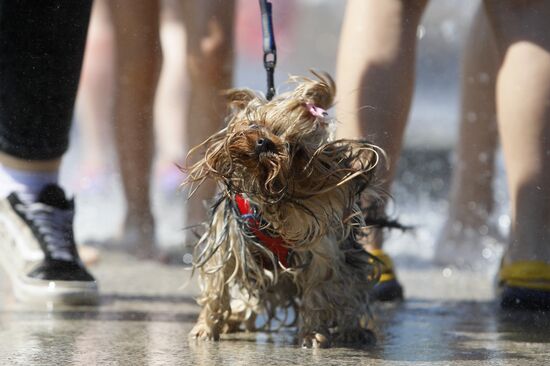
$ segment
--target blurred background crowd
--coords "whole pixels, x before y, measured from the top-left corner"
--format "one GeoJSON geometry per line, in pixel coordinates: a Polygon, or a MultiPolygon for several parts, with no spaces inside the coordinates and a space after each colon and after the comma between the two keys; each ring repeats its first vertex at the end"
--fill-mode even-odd
{"type": "MultiPolygon", "coordinates": [[[[191,123],[187,117],[190,82],[186,71],[186,30],[183,5],[177,0],[162,0],[158,9],[145,9],[147,15],[158,10],[158,15],[147,17],[138,22],[157,21],[160,32],[160,45],[154,45],[163,56],[156,95],[153,81],[148,92],[154,95],[154,113],[143,120],[131,120],[124,126],[115,121],[120,110],[116,105],[115,68],[117,48],[116,35],[124,21],[105,0],[97,0],[94,5],[76,110],[71,147],[62,167],[62,180],[71,191],[77,194],[78,209],[75,230],[80,242],[125,245],[131,250],[138,250],[140,241],[148,241],[155,236],[158,247],[170,250],[179,248],[187,243],[185,227],[196,223],[186,219],[186,192],[178,188],[184,177],[175,164],[183,164],[186,152],[185,125],[191,123]],[[132,156],[132,150],[142,158],[155,146],[152,174],[138,166],[128,167],[130,176],[125,200],[123,180],[120,167],[131,164],[128,157],[120,163],[117,157],[117,146],[120,155],[132,156]],[[128,207],[129,219],[126,215],[126,201],[138,202],[136,207],[128,207]],[[147,119],[154,120],[154,129],[147,126],[147,119]],[[141,134],[131,134],[134,129],[143,129],[141,134]],[[137,192],[127,192],[137,185],[137,192]],[[158,218],[154,225],[151,213],[158,218]]],[[[387,250],[408,263],[412,257],[427,260],[431,258],[437,235],[447,216],[449,180],[460,115],[460,61],[468,28],[478,3],[444,0],[430,3],[418,29],[417,78],[409,124],[406,131],[404,152],[398,175],[393,194],[399,204],[389,210],[405,223],[416,227],[414,235],[394,233],[386,245],[387,250]],[[422,212],[422,222],[418,221],[418,211],[422,212]]],[[[276,86],[282,89],[288,76],[292,74],[304,75],[311,67],[335,75],[337,50],[346,2],[319,0],[290,1],[276,0],[273,7],[273,17],[278,53],[278,63],[275,76],[276,86]]],[[[235,6],[233,53],[228,52],[220,62],[234,67],[232,85],[264,91],[266,87],[262,59],[260,16],[258,2],[249,0],[238,0],[235,6]]],[[[499,202],[491,219],[495,230],[505,232],[509,225],[502,168],[500,161],[494,192],[499,202]]],[[[485,238],[483,256],[491,262],[497,261],[500,248],[494,235],[485,238]]],[[[131,56],[152,58],[143,45],[142,52],[131,56]]],[[[136,107],[142,102],[134,100],[136,107]]]]}

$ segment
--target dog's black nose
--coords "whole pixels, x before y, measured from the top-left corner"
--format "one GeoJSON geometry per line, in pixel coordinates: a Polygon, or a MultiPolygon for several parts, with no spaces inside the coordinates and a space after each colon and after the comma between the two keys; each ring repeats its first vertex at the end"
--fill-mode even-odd
{"type": "Polygon", "coordinates": [[[259,153],[273,151],[275,150],[275,145],[272,140],[271,140],[267,138],[259,138],[256,142],[255,152],[259,153]]]}

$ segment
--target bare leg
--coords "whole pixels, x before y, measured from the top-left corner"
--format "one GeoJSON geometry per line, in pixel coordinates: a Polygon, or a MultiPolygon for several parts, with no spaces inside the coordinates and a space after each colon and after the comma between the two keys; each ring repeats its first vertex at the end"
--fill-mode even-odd
{"type": "MultiPolygon", "coordinates": [[[[361,136],[367,138],[384,149],[390,158],[390,170],[382,173],[385,178],[384,188],[389,189],[394,176],[397,160],[400,153],[404,129],[410,107],[413,89],[416,42],[416,30],[427,1],[423,0],[414,1],[394,0],[349,0],[342,31],[337,70],[337,82],[339,90],[338,118],[342,123],[338,132],[340,137],[356,138],[361,136]]],[[[368,249],[378,248],[382,247],[382,236],[380,231],[368,236],[366,244],[368,249]]]]}
{"type": "Polygon", "coordinates": [[[534,1],[486,0],[485,4],[499,50],[504,57],[497,81],[497,108],[499,128],[504,153],[511,204],[511,215],[512,223],[508,249],[504,257],[505,264],[521,261],[541,261],[550,264],[550,137],[550,35],[548,19],[550,15],[550,3],[545,1],[534,1]]]}
{"type": "Polygon", "coordinates": [[[176,168],[175,163],[183,163],[184,157],[184,145],[183,141],[184,135],[185,103],[187,87],[185,68],[185,35],[180,2],[172,0],[164,3],[161,22],[161,36],[163,47],[163,64],[156,95],[155,118],[157,145],[157,156],[162,169],[176,168]]]}
{"type": "Polygon", "coordinates": [[[77,120],[82,129],[84,149],[83,174],[96,174],[106,162],[105,142],[110,136],[110,127],[112,119],[112,110],[113,88],[112,82],[114,75],[114,37],[109,9],[105,0],[94,1],[85,55],[76,105],[77,120]]]}
{"type": "Polygon", "coordinates": [[[61,158],[59,158],[48,160],[34,160],[22,159],[0,152],[0,163],[10,168],[27,171],[48,172],[58,171],[60,167],[61,163],[61,158]]]}
{"type": "MultiPolygon", "coordinates": [[[[234,0],[224,1],[209,0],[203,1],[193,0],[184,3],[184,18],[187,34],[187,68],[191,86],[187,120],[185,130],[186,146],[191,147],[196,146],[222,127],[226,108],[221,92],[231,86],[232,80],[233,58],[233,32],[234,0]]],[[[187,225],[196,225],[206,220],[205,201],[210,200],[215,192],[215,186],[213,182],[207,182],[199,189],[189,201],[186,209],[187,225]]]]}
{"type": "Polygon", "coordinates": [[[499,59],[492,33],[483,7],[480,6],[472,23],[465,48],[462,77],[462,100],[459,138],[451,188],[449,216],[437,244],[435,255],[435,261],[442,264],[475,265],[475,261],[482,259],[483,242],[488,234],[487,220],[493,209],[492,181],[494,170],[494,157],[498,138],[496,122],[495,91],[496,73],[499,63],[499,59]]]}
{"type": "Polygon", "coordinates": [[[154,97],[159,74],[161,59],[159,33],[159,6],[157,1],[114,0],[109,2],[113,13],[117,48],[117,66],[115,116],[116,121],[115,135],[118,147],[119,161],[127,204],[127,212],[125,226],[127,236],[123,241],[134,241],[133,245],[143,255],[149,255],[153,248],[154,226],[149,197],[152,158],[153,154],[153,113],[154,97]]]}

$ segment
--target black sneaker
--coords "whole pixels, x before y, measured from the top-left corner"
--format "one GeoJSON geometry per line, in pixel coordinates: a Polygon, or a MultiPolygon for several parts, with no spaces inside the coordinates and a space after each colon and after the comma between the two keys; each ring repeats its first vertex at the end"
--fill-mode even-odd
{"type": "Polygon", "coordinates": [[[29,302],[46,302],[74,304],[87,304],[96,303],[98,299],[98,289],[97,282],[87,271],[80,259],[75,245],[73,229],[74,201],[66,198],[63,190],[58,185],[48,185],[41,191],[35,203],[23,203],[17,194],[13,193],[0,201],[0,263],[10,276],[15,295],[19,300],[29,302]]]}

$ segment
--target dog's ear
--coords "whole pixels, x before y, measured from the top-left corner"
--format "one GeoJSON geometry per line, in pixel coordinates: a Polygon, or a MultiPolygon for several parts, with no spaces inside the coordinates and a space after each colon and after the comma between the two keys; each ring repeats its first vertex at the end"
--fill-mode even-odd
{"type": "Polygon", "coordinates": [[[252,90],[244,88],[234,88],[236,89],[231,89],[224,92],[225,97],[229,107],[234,110],[244,110],[253,99],[257,98],[257,95],[252,90]]]}
{"type": "Polygon", "coordinates": [[[301,78],[295,80],[299,83],[295,91],[295,95],[306,102],[326,110],[332,106],[336,93],[336,86],[333,80],[328,73],[311,70],[310,71],[317,79],[301,78]]]}

